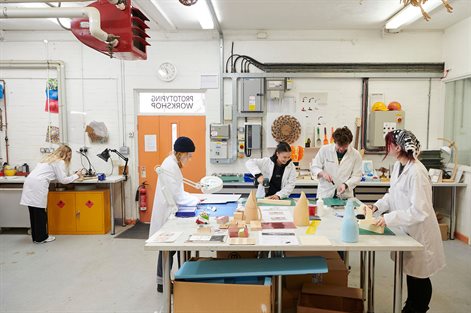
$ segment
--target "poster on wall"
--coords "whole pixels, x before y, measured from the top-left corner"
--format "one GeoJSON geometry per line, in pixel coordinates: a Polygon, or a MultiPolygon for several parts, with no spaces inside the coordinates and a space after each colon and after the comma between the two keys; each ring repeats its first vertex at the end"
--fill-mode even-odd
{"type": "Polygon", "coordinates": [[[185,92],[141,92],[139,95],[139,112],[145,114],[157,114],[155,115],[166,114],[190,115],[199,114],[205,114],[205,93],[185,92]]]}

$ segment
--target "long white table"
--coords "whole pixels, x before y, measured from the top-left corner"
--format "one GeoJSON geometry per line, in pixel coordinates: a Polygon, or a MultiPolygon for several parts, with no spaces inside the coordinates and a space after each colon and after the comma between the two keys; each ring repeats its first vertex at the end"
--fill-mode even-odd
{"type": "MultiPolygon", "coordinates": [[[[324,236],[329,239],[331,245],[304,245],[300,243],[296,245],[286,245],[282,246],[264,245],[258,243],[254,245],[230,245],[226,243],[190,243],[186,242],[189,236],[195,233],[197,226],[194,218],[177,218],[168,220],[161,230],[166,231],[183,231],[174,243],[159,243],[154,241],[152,236],[145,244],[145,250],[152,251],[163,251],[163,274],[164,298],[163,313],[171,312],[170,273],[170,251],[348,251],[360,251],[363,265],[366,259],[365,255],[368,255],[368,270],[369,274],[368,285],[368,312],[373,312],[374,264],[374,252],[379,251],[388,251],[395,252],[395,267],[393,301],[393,312],[397,313],[402,311],[402,286],[403,270],[402,266],[403,252],[422,250],[423,246],[412,238],[396,229],[393,230],[397,236],[361,235],[358,243],[345,243],[340,240],[341,219],[333,215],[323,217],[315,235],[308,236],[324,236]]],[[[299,227],[294,230],[299,240],[300,236],[306,236],[306,227],[299,227]]],[[[250,232],[250,237],[258,238],[258,232],[250,232]]],[[[211,217],[211,225],[217,226],[215,220],[211,217]]],[[[281,313],[281,306],[278,302],[278,309],[281,313]]]]}
{"type": "MultiPolygon", "coordinates": [[[[366,203],[374,203],[377,199],[381,198],[384,193],[386,193],[391,183],[387,182],[372,181],[370,182],[360,182],[358,186],[355,189],[355,196],[360,200],[366,203]]],[[[449,239],[455,239],[456,222],[456,198],[457,188],[467,188],[467,183],[445,182],[441,182],[439,183],[432,183],[432,192],[437,189],[449,188],[451,191],[450,205],[449,209],[450,213],[450,230],[449,239]]],[[[219,193],[233,193],[248,194],[253,188],[253,183],[245,182],[224,182],[223,190],[219,193]]],[[[318,181],[307,179],[297,179],[293,193],[299,193],[303,191],[307,194],[316,194],[317,192],[318,181]]]]}
{"type": "MultiPolygon", "coordinates": [[[[10,210],[18,210],[20,197],[26,177],[22,176],[0,176],[0,194],[3,193],[13,195],[15,203],[10,203],[0,202],[0,216],[5,215],[5,220],[8,220],[11,215],[14,222],[13,225],[2,224],[1,219],[0,220],[0,227],[29,227],[29,219],[27,211],[22,212],[22,217],[15,217],[16,213],[10,210]],[[5,206],[13,206],[10,208],[5,206]]],[[[71,184],[93,184],[106,185],[110,191],[110,205],[111,227],[111,235],[115,234],[114,210],[116,202],[114,199],[113,185],[119,183],[120,185],[120,198],[123,222],[122,220],[123,227],[125,220],[124,191],[124,176],[120,175],[114,175],[112,176],[108,176],[104,181],[100,181],[96,178],[92,179],[87,179],[82,181],[76,180],[71,184]]]]}

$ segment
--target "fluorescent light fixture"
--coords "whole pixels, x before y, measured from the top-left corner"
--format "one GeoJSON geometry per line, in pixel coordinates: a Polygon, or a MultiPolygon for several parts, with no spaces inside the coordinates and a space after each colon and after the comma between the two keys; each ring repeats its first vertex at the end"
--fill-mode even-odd
{"type": "MultiPolygon", "coordinates": [[[[401,26],[410,24],[411,23],[422,17],[422,13],[419,7],[415,7],[409,4],[401,10],[386,22],[385,29],[394,31],[399,29],[401,26]]],[[[441,4],[442,4],[442,0],[429,0],[424,4],[422,4],[423,9],[427,12],[431,12],[441,4]]]]}
{"type": "Polygon", "coordinates": [[[200,24],[203,29],[214,29],[214,22],[213,20],[207,4],[206,0],[200,0],[195,4],[191,7],[194,15],[198,20],[200,24]]]}

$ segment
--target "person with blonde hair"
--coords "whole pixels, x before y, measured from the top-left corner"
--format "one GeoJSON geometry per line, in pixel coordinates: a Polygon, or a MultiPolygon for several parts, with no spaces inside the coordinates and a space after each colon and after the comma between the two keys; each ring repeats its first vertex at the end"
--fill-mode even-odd
{"type": "MultiPolygon", "coordinates": [[[[190,138],[182,136],[175,140],[172,153],[164,160],[160,167],[161,167],[164,173],[158,176],[154,200],[150,226],[149,237],[161,229],[172,213],[172,209],[175,205],[184,206],[196,206],[199,202],[199,198],[184,191],[183,181],[183,177],[181,169],[188,163],[196,149],[194,143],[190,138]]],[[[159,251],[157,266],[157,292],[163,292],[162,267],[162,253],[159,251]]],[[[172,260],[175,252],[171,251],[172,260]]],[[[173,267],[171,262],[170,267],[173,267]]]]}
{"type": "Polygon", "coordinates": [[[20,202],[21,205],[28,206],[30,217],[32,241],[35,243],[47,243],[55,240],[55,236],[49,236],[47,226],[47,212],[46,212],[49,184],[52,180],[56,180],[64,185],[84,176],[79,171],[68,177],[68,169],[71,161],[72,151],[70,147],[66,145],[62,145],[53,152],[47,155],[40,161],[34,169],[27,177],[23,186],[23,190],[20,202]]]}

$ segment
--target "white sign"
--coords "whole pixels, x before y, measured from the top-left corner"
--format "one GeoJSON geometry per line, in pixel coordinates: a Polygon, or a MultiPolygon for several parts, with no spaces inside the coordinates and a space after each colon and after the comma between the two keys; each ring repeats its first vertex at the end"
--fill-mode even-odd
{"type": "Polygon", "coordinates": [[[145,150],[143,151],[148,152],[156,152],[157,150],[156,135],[144,135],[145,150]]]}
{"type": "Polygon", "coordinates": [[[165,93],[140,93],[139,98],[139,109],[140,113],[169,114],[177,114],[181,115],[198,113],[203,115],[205,112],[205,93],[175,92],[167,92],[165,93]]]}

